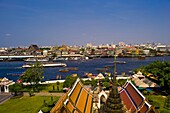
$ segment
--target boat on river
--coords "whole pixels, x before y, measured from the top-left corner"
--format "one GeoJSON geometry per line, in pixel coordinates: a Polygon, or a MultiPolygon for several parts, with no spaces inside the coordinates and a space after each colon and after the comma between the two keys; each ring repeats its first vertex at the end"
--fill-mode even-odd
{"type": "Polygon", "coordinates": [[[35,61],[44,62],[48,62],[49,60],[49,58],[29,58],[23,61],[28,62],[37,62],[35,61]]]}
{"type": "MultiPolygon", "coordinates": [[[[65,67],[68,66],[64,63],[43,63],[42,66],[45,67],[65,67]]],[[[21,67],[25,68],[29,68],[35,65],[33,64],[25,64],[21,67]]]]}
{"type": "Polygon", "coordinates": [[[122,64],[126,64],[126,61],[112,61],[114,62],[109,62],[111,63],[122,64]]]}
{"type": "Polygon", "coordinates": [[[65,73],[69,71],[68,69],[60,69],[59,72],[64,72],[65,73]]]}
{"type": "Polygon", "coordinates": [[[64,72],[73,71],[77,71],[78,69],[78,67],[67,67],[69,68],[60,69],[59,72],[64,72]]]}

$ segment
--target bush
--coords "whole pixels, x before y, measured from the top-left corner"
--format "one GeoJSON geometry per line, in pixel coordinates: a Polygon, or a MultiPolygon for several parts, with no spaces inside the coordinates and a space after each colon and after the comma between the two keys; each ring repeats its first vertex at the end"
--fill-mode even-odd
{"type": "Polygon", "coordinates": [[[103,82],[103,86],[107,88],[105,89],[109,89],[110,87],[110,83],[108,82],[103,82]]]}
{"type": "Polygon", "coordinates": [[[145,95],[149,94],[148,93],[148,91],[144,90],[143,93],[145,95]]]}
{"type": "Polygon", "coordinates": [[[49,113],[50,112],[50,108],[48,107],[44,107],[41,109],[43,113],[49,113]]]}
{"type": "Polygon", "coordinates": [[[160,108],[160,104],[157,102],[153,101],[152,104],[153,105],[155,106],[155,109],[159,109],[160,108]]]}
{"type": "Polygon", "coordinates": [[[53,107],[55,105],[53,101],[49,101],[47,104],[48,107],[53,107]]]}
{"type": "Polygon", "coordinates": [[[86,80],[86,82],[85,80],[83,84],[86,85],[90,85],[91,83],[91,81],[90,80],[86,80]]]}
{"type": "Polygon", "coordinates": [[[170,113],[170,111],[166,109],[163,109],[163,111],[162,109],[160,113],[170,113]]]}
{"type": "Polygon", "coordinates": [[[63,87],[72,87],[72,86],[75,82],[77,78],[78,77],[68,76],[65,78],[64,84],[63,82],[63,87]]]}

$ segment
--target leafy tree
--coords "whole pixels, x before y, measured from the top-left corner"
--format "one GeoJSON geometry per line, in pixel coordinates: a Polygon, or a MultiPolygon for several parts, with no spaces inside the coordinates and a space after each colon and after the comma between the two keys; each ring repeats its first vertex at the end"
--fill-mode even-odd
{"type": "Polygon", "coordinates": [[[17,96],[20,91],[21,93],[22,85],[21,83],[16,83],[14,84],[9,86],[9,88],[10,92],[14,92],[14,95],[17,96]]]}
{"type": "Polygon", "coordinates": [[[110,83],[108,82],[103,82],[103,86],[107,89],[111,88],[110,87],[110,83]]]}
{"type": "Polygon", "coordinates": [[[94,79],[92,79],[91,84],[91,85],[93,88],[97,87],[97,85],[98,81],[94,79]]]}
{"type": "Polygon", "coordinates": [[[170,95],[166,97],[168,98],[165,100],[164,107],[170,110],[170,95]]]}
{"type": "Polygon", "coordinates": [[[109,78],[106,76],[105,79],[102,79],[102,82],[110,82],[109,78]]]}
{"type": "Polygon", "coordinates": [[[86,80],[85,82],[84,80],[84,85],[90,85],[91,83],[91,81],[90,80],[86,80]]]}
{"type": "Polygon", "coordinates": [[[39,82],[45,77],[43,75],[44,71],[41,63],[37,61],[38,62],[36,62],[29,68],[24,72],[23,76],[20,77],[20,79],[24,82],[31,83],[31,85],[37,87],[39,82]]]}
{"type": "Polygon", "coordinates": [[[157,83],[163,88],[169,92],[170,86],[170,61],[163,62],[159,61],[156,61],[152,63],[142,67],[141,68],[140,70],[146,75],[149,73],[153,74],[154,77],[157,83]]]}
{"type": "Polygon", "coordinates": [[[63,87],[71,88],[72,86],[75,82],[77,78],[78,77],[68,76],[65,78],[64,84],[63,82],[63,87]]]}

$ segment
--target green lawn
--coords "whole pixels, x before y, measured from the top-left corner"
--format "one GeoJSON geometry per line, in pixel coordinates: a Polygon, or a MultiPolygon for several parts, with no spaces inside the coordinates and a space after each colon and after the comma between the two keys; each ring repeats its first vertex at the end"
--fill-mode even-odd
{"type": "MultiPolygon", "coordinates": [[[[58,90],[57,89],[57,84],[55,83],[49,83],[51,84],[47,84],[46,87],[41,91],[45,92],[52,91],[54,86],[54,90],[58,90]]],[[[63,87],[63,83],[60,83],[59,87],[59,91],[60,89],[62,92],[63,87]]]]}
{"type": "MultiPolygon", "coordinates": [[[[29,97],[25,96],[17,99],[11,99],[0,105],[0,113],[37,113],[43,105],[45,99],[46,103],[47,102],[51,100],[51,97],[49,96],[35,96],[29,97]]],[[[60,98],[58,97],[53,97],[53,100],[57,100],[60,98]]]]}
{"type": "Polygon", "coordinates": [[[158,106],[161,107],[157,110],[160,112],[163,110],[166,110],[166,113],[170,113],[170,111],[164,108],[164,105],[166,97],[161,95],[148,95],[145,97],[149,98],[147,99],[153,101],[148,103],[152,104],[154,106],[158,106]]]}
{"type": "MultiPolygon", "coordinates": [[[[44,92],[55,91],[59,91],[57,89],[57,84],[55,83],[51,83],[47,84],[39,84],[38,87],[39,91],[44,92]],[[54,88],[54,89],[53,90],[53,88],[54,88]]],[[[29,90],[33,88],[30,86],[24,86],[22,89],[22,91],[27,92],[31,91],[29,90]]],[[[59,86],[59,90],[62,91],[63,87],[63,83],[60,83],[58,86],[59,86]]]]}

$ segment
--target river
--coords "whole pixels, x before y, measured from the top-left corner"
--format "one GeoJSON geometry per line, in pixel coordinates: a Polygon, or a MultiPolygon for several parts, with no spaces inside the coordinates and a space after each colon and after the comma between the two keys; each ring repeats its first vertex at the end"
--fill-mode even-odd
{"type": "MultiPolygon", "coordinates": [[[[57,75],[61,75],[61,77],[63,80],[66,76],[74,74],[78,74],[79,76],[83,77],[85,73],[91,73],[96,74],[100,73],[96,70],[107,66],[111,67],[110,68],[109,72],[113,72],[113,58],[100,58],[98,59],[92,59],[85,61],[65,61],[63,62],[67,64],[67,67],[76,67],[78,68],[77,72],[76,70],[69,71],[65,73],[61,72],[58,71],[61,69],[63,69],[63,67],[56,67],[44,68],[45,71],[44,76],[44,80],[55,80],[57,75]]],[[[129,71],[133,71],[136,68],[140,68],[138,67],[144,66],[148,64],[158,60],[161,61],[170,61],[170,56],[164,56],[162,57],[147,57],[143,60],[140,60],[136,58],[117,58],[117,61],[124,61],[127,63],[125,64],[117,64],[117,74],[120,75],[121,75],[122,72],[124,72],[129,75],[129,71]]],[[[13,62],[0,62],[0,78],[7,77],[8,79],[16,81],[19,77],[20,76],[15,75],[15,76],[12,74],[19,74],[23,73],[26,69],[22,68],[22,65],[26,63],[24,62],[19,62],[15,61],[13,62]]]]}

